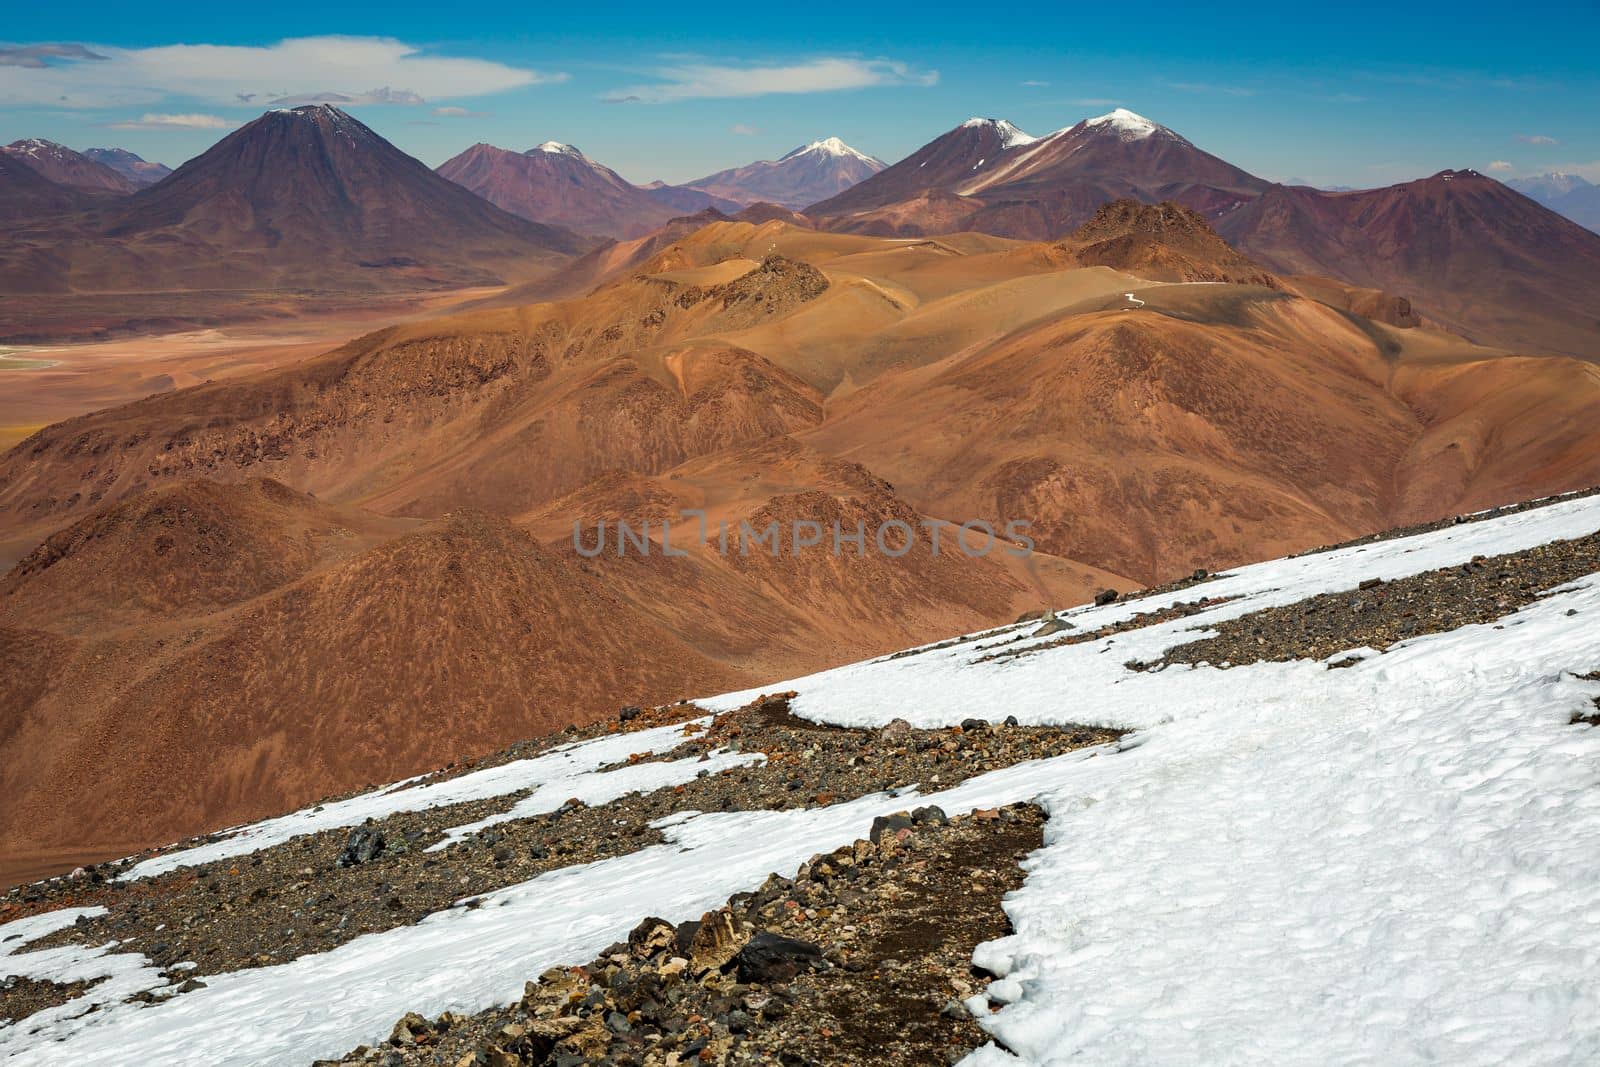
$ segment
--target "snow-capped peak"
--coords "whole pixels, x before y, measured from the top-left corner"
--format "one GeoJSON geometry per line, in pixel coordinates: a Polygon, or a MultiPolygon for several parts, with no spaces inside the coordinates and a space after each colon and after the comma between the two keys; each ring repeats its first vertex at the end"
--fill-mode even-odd
{"type": "Polygon", "coordinates": [[[66,151],[71,151],[58,143],[39,138],[29,138],[14,142],[6,147],[9,151],[23,154],[34,158],[41,154],[52,155],[58,155],[66,151]]]}
{"type": "Polygon", "coordinates": [[[1038,139],[1028,134],[1007,120],[981,117],[974,117],[962,123],[962,128],[992,128],[998,133],[1003,149],[1034,143],[1038,139]]]}
{"type": "Polygon", "coordinates": [[[1124,140],[1138,140],[1146,138],[1165,129],[1158,124],[1125,108],[1117,108],[1107,114],[1086,120],[1085,124],[1089,127],[1105,127],[1118,135],[1124,140]]]}
{"type": "Polygon", "coordinates": [[[581,160],[586,158],[581,151],[572,145],[556,141],[550,140],[537,145],[534,151],[569,156],[581,160]]]}
{"type": "Polygon", "coordinates": [[[874,158],[853,148],[834,135],[826,138],[814,141],[795,149],[784,156],[784,160],[807,154],[817,154],[840,158],[852,159],[882,167],[881,163],[874,158]]]}

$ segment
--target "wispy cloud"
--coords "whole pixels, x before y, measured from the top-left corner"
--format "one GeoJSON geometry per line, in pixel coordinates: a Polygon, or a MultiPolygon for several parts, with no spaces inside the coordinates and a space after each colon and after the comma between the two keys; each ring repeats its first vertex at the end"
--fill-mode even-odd
{"type": "Polygon", "coordinates": [[[417,106],[427,102],[420,94],[408,89],[396,89],[385,86],[359,93],[347,93],[330,91],[301,93],[280,97],[268,101],[267,107],[293,107],[318,104],[331,104],[345,107],[375,104],[386,104],[408,106],[417,106]]]}
{"type": "Polygon", "coordinates": [[[729,128],[730,132],[736,135],[745,136],[754,136],[759,134],[759,129],[754,126],[742,123],[738,123],[733,125],[729,128]]]}
{"type": "Polygon", "coordinates": [[[1517,141],[1530,145],[1551,146],[1561,145],[1561,141],[1553,137],[1537,134],[1526,134],[1515,137],[1517,141]]]}
{"type": "Polygon", "coordinates": [[[1511,162],[1503,160],[1496,160],[1488,163],[1486,169],[1493,172],[1507,172],[1517,169],[1511,162]]]}
{"type": "Polygon", "coordinates": [[[602,99],[616,103],[662,103],[693,99],[738,98],[778,94],[804,94],[888,86],[932,86],[939,80],[937,71],[920,71],[898,60],[833,57],[788,64],[726,64],[690,62],[660,67],[651,72],[659,81],[617,89],[603,95],[602,99]]]}
{"type": "Polygon", "coordinates": [[[1364,95],[1347,92],[1335,92],[1337,93],[1325,94],[1317,97],[1319,101],[1330,103],[1363,103],[1370,102],[1371,98],[1364,95]]]}
{"type": "Polygon", "coordinates": [[[430,55],[417,46],[387,37],[324,36],[292,38],[263,46],[180,44],[131,49],[95,45],[27,46],[21,50],[56,49],[47,56],[26,54],[0,66],[0,106],[58,106],[85,108],[151,105],[174,97],[231,106],[267,100],[347,98],[348,104],[400,102],[399,93],[411,102],[430,99],[472,97],[566,78],[566,74],[542,72],[482,59],[430,55]],[[371,86],[400,86],[404,89],[374,90],[371,86]]]}
{"type": "Polygon", "coordinates": [[[41,43],[32,45],[0,46],[0,66],[6,66],[39,69],[47,67],[50,59],[89,61],[101,61],[108,57],[94,52],[82,44],[62,43],[41,43]]]}
{"type": "Polygon", "coordinates": [[[1042,87],[1048,87],[1050,82],[1042,80],[1029,79],[1025,80],[1020,83],[1023,87],[1037,88],[1042,87]]]}
{"type": "Polygon", "coordinates": [[[1169,88],[1184,92],[1204,94],[1216,94],[1240,97],[1246,97],[1255,95],[1255,89],[1236,86],[1222,85],[1200,82],[1184,82],[1166,81],[1161,83],[1169,88]]]}
{"type": "Polygon", "coordinates": [[[443,117],[486,117],[491,113],[482,111],[477,111],[457,106],[442,106],[433,108],[432,114],[443,117]]]}
{"type": "Polygon", "coordinates": [[[220,116],[197,113],[162,114],[158,113],[147,113],[137,120],[127,120],[108,124],[109,128],[126,130],[137,129],[225,129],[230,128],[236,124],[220,116]]]}

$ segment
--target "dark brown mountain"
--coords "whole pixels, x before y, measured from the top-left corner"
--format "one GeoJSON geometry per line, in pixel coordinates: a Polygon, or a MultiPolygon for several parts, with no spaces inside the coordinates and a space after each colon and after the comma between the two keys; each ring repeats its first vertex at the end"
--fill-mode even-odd
{"type": "Polygon", "coordinates": [[[438,167],[438,173],[513,214],[532,221],[565,227],[574,231],[618,238],[632,238],[649,232],[679,213],[646,190],[631,184],[614,171],[590,159],[572,145],[549,141],[520,154],[480,142],[438,167]]]}
{"type": "Polygon", "coordinates": [[[871,209],[882,208],[918,197],[927,192],[948,190],[968,179],[988,161],[998,159],[1008,151],[1033,144],[1037,140],[1006,120],[974,117],[933,140],[913,154],[837,195],[812,205],[807,213],[816,216],[844,216],[871,209]]]}
{"type": "Polygon", "coordinates": [[[153,184],[172,173],[172,169],[159,162],[147,161],[127,150],[119,148],[90,148],[83,151],[84,156],[115,171],[140,188],[153,184]]]}
{"type": "Polygon", "coordinates": [[[1497,181],[1470,170],[1459,170],[1376,190],[1332,193],[1304,187],[1273,186],[1260,198],[1217,220],[1218,232],[1253,258],[1279,273],[1329,275],[1349,283],[1403,293],[1423,315],[1477,340],[1520,349],[1594,357],[1600,350],[1600,237],[1497,181]]]}
{"type": "MultiPolygon", "coordinates": [[[[0,152],[0,223],[17,223],[81,210],[93,203],[93,197],[80,190],[61,185],[46,178],[37,171],[5,152],[0,152]]],[[[29,291],[29,287],[23,286],[13,291],[29,291]]]]}
{"type": "Polygon", "coordinates": [[[139,186],[114,169],[85,155],[57,143],[36,138],[16,141],[1,147],[0,151],[25,164],[50,180],[62,185],[103,194],[125,195],[134,191],[139,186]]]}
{"type": "Polygon", "coordinates": [[[272,111],[235,132],[157,184],[68,222],[22,230],[0,253],[0,289],[31,281],[36,287],[81,292],[169,289],[321,289],[356,292],[490,284],[532,276],[587,245],[568,231],[519,219],[439,176],[340,109],[319,105],[272,111]],[[42,277],[26,255],[41,252],[49,265],[42,277]]]}
{"type": "Polygon", "coordinates": [[[768,202],[794,210],[836,195],[884,170],[886,164],[849,146],[837,137],[830,137],[797,148],[776,161],[760,161],[741,167],[722,171],[686,184],[686,188],[697,190],[744,205],[758,202],[768,202]]]}
{"type": "Polygon", "coordinates": [[[1074,251],[1077,262],[1085,266],[1106,266],[1152,280],[1178,282],[1219,282],[1275,288],[1279,285],[1273,276],[1222,240],[1199,213],[1169,201],[1150,205],[1126,198],[1100,206],[1093,217],[1062,244],[1074,251]]]}
{"type": "Polygon", "coordinates": [[[806,212],[826,228],[866,233],[909,233],[916,225],[907,205],[932,193],[942,201],[934,224],[922,233],[967,229],[1026,239],[1042,240],[1062,237],[1086,222],[1103,203],[1124,198],[1153,203],[1168,199],[1212,217],[1258,195],[1270,184],[1200,149],[1175,132],[1122,108],[1035,140],[1001,120],[975,119],[945,134],[903,162],[838,197],[812,206],[806,212]],[[957,197],[964,211],[957,212],[949,197],[957,197]],[[959,224],[951,227],[952,215],[959,215],[959,224]]]}

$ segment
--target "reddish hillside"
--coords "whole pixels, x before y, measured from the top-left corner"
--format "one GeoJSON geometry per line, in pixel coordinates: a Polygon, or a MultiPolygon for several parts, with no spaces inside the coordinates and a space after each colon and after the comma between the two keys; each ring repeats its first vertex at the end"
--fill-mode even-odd
{"type": "MultiPolygon", "coordinates": [[[[941,136],[907,159],[839,197],[813,206],[806,212],[826,227],[857,232],[885,232],[884,216],[904,217],[902,206],[931,192],[959,198],[967,208],[958,226],[950,227],[948,216],[931,220],[922,233],[946,232],[952,227],[1026,239],[1049,239],[1067,235],[1108,201],[1126,198],[1152,203],[1169,199],[1211,217],[1257,195],[1269,184],[1203,151],[1172,130],[1120,108],[1042,138],[1030,138],[1005,122],[975,119],[941,136]]],[[[903,220],[897,232],[912,232],[903,220]]]]}
{"type": "MultiPolygon", "coordinates": [[[[94,202],[87,193],[51,182],[33,169],[4,153],[0,153],[0,223],[19,224],[38,219],[82,210],[94,202]]],[[[38,287],[28,282],[29,274],[25,273],[17,279],[15,291],[32,291],[38,287]]],[[[31,277],[40,276],[37,270],[31,277]]],[[[35,257],[36,262],[44,256],[35,257]]]]}
{"type": "Polygon", "coordinates": [[[88,156],[53,142],[36,138],[18,141],[0,147],[1,152],[28,166],[53,182],[70,187],[107,195],[123,195],[133,192],[139,185],[114,169],[88,156]]]}
{"type": "Polygon", "coordinates": [[[513,152],[480,142],[438,167],[439,174],[511,213],[533,221],[562,227],[576,232],[618,238],[638,237],[655,229],[679,213],[645,189],[632,185],[612,170],[585,157],[577,148],[556,142],[546,142],[524,153],[513,152]]]}
{"type": "Polygon", "coordinates": [[[1006,120],[973,118],[933,140],[913,154],[838,194],[815,203],[806,212],[814,217],[847,216],[853,213],[884,207],[917,197],[929,191],[947,191],[968,178],[990,160],[998,160],[1006,153],[1034,143],[1034,139],[1006,120]]]}
{"type": "Polygon", "coordinates": [[[1407,296],[1423,315],[1476,339],[1522,349],[1595,357],[1600,345],[1600,237],[1498,182],[1473,171],[1445,171],[1428,178],[1376,190],[1332,194],[1304,187],[1275,186],[1260,199],[1222,217],[1216,225],[1225,238],[1258,261],[1281,273],[1331,275],[1356,285],[1385,289],[1407,296]]]}
{"type": "Polygon", "coordinates": [[[1273,288],[1186,208],[1112,204],[1071,240],[1033,245],[973,233],[891,241],[765,222],[721,221],[606,248],[582,297],[404,323],[290,366],[188,388],[46,427],[0,458],[0,535],[43,544],[0,587],[0,846],[12,853],[66,843],[146,841],[427,766],[573,718],[799,673],[1139,584],[1600,481],[1600,374],[1575,358],[1514,358],[1436,330],[1373,321],[1358,309],[1399,311],[1378,293],[1300,277],[1273,288]],[[1036,556],[933,554],[922,539],[905,556],[718,550],[716,528],[883,525],[1030,522],[1036,556]],[[688,507],[706,512],[708,531],[674,522],[676,555],[573,551],[573,523],[659,523],[688,507]],[[54,802],[62,789],[97,800],[68,808],[54,802]]]}

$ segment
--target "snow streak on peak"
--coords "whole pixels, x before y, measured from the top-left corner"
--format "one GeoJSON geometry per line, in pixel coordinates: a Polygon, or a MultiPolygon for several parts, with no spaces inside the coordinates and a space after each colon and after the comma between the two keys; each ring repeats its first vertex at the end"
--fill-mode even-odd
{"type": "Polygon", "coordinates": [[[1158,124],[1125,108],[1117,108],[1107,114],[1086,120],[1085,124],[1090,127],[1106,127],[1114,131],[1125,140],[1138,140],[1146,138],[1165,129],[1158,124]]]}
{"type": "Polygon", "coordinates": [[[1038,139],[1028,134],[1007,120],[990,118],[974,117],[961,124],[963,128],[992,128],[998,133],[1003,149],[1034,143],[1038,139]]]}
{"type": "Polygon", "coordinates": [[[807,153],[815,153],[840,158],[852,158],[863,162],[880,166],[882,165],[878,160],[849,146],[838,137],[833,136],[811,142],[795,149],[781,158],[780,161],[794,158],[807,153]]]}
{"type": "Polygon", "coordinates": [[[58,143],[39,138],[29,138],[14,142],[6,147],[10,150],[31,156],[35,156],[42,152],[53,154],[68,150],[58,143]]]}
{"type": "Polygon", "coordinates": [[[533,151],[569,156],[581,160],[587,159],[577,148],[571,145],[553,140],[549,140],[538,145],[533,151]]]}

